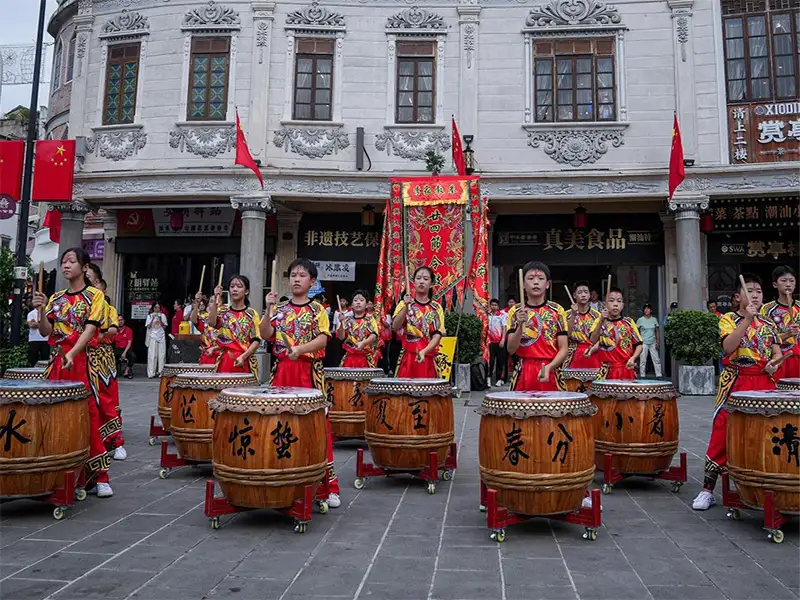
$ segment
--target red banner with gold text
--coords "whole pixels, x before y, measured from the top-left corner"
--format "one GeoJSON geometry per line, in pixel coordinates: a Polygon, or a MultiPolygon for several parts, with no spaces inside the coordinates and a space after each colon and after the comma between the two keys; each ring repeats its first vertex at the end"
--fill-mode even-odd
{"type": "Polygon", "coordinates": [[[488,201],[486,197],[481,199],[477,182],[471,182],[470,189],[470,205],[472,221],[474,242],[469,271],[469,287],[473,294],[473,307],[482,324],[481,346],[484,360],[489,362],[488,323],[489,306],[488,253],[488,233],[489,229],[488,210],[488,201]]]}

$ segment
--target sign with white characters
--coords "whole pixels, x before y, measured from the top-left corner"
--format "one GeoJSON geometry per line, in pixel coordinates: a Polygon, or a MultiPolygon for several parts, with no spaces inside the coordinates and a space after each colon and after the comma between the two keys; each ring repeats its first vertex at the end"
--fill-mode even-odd
{"type": "Polygon", "coordinates": [[[317,267],[319,281],[355,281],[355,262],[327,261],[312,261],[317,267]]]}

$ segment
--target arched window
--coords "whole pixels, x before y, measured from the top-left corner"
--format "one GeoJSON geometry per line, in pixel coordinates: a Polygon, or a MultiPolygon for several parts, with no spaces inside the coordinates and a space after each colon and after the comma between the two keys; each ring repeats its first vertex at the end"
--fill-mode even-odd
{"type": "Polygon", "coordinates": [[[60,40],[56,42],[54,58],[52,78],[52,84],[53,90],[57,90],[61,84],[61,76],[63,53],[63,48],[60,40]]]}
{"type": "Polygon", "coordinates": [[[76,48],[76,34],[74,34],[70,40],[68,45],[67,62],[65,83],[72,81],[74,73],[74,69],[76,48]]]}
{"type": "Polygon", "coordinates": [[[62,140],[66,140],[69,139],[69,124],[67,124],[64,129],[63,134],[62,132],[61,138],[62,140]]]}

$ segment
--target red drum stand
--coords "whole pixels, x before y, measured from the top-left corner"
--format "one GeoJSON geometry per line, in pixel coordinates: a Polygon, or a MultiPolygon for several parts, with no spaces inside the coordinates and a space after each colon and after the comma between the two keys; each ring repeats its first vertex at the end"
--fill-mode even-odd
{"type": "MultiPolygon", "coordinates": [[[[776,509],[774,503],[775,493],[769,489],[764,492],[763,521],[764,524],[763,529],[768,532],[767,538],[772,541],[779,544],[784,541],[784,534],[780,527],[791,520],[791,516],[783,513],[776,509]]],[[[734,520],[740,520],[741,516],[740,509],[749,509],[751,508],[742,503],[738,491],[729,487],[729,476],[727,472],[722,474],[722,488],[723,506],[729,509],[726,516],[734,520]]]]}
{"type": "Polygon", "coordinates": [[[73,470],[63,471],[63,483],[54,489],[52,493],[42,496],[17,496],[0,498],[0,503],[9,502],[18,499],[23,499],[36,501],[55,506],[52,513],[55,520],[62,520],[66,515],[66,511],[73,506],[76,499],[81,500],[86,499],[86,493],[83,489],[76,487],[79,478],[73,470]]]}
{"type": "Polygon", "coordinates": [[[157,438],[162,437],[166,437],[171,436],[171,432],[161,426],[155,423],[156,416],[151,415],[150,421],[149,432],[149,438],[148,442],[150,446],[154,446],[156,444],[157,438]]]}
{"type": "Polygon", "coordinates": [[[167,479],[170,475],[173,468],[185,466],[211,465],[211,461],[195,461],[183,458],[176,453],[170,453],[168,450],[168,442],[162,439],[161,446],[161,457],[160,464],[162,468],[159,472],[159,479],[167,479]]]}
{"type": "MultiPolygon", "coordinates": [[[[672,482],[670,490],[674,493],[678,493],[683,485],[688,480],[687,461],[687,454],[683,451],[680,455],[680,465],[671,467],[661,473],[641,476],[656,480],[654,479],[664,480],[672,482]]],[[[605,453],[603,463],[603,479],[602,490],[603,494],[610,494],[615,484],[631,476],[638,476],[634,474],[623,474],[613,466],[613,454],[609,453],[605,453]]]]}
{"type": "Polygon", "coordinates": [[[427,490],[429,494],[435,494],[436,486],[439,480],[439,471],[442,471],[442,480],[447,481],[451,480],[453,472],[457,469],[457,445],[455,442],[450,445],[446,460],[440,465],[439,464],[437,452],[433,451],[429,453],[429,464],[420,470],[406,470],[386,469],[364,462],[364,449],[357,449],[356,479],[354,481],[354,488],[360,490],[365,486],[368,477],[388,476],[396,474],[410,474],[428,483],[427,490]]]}

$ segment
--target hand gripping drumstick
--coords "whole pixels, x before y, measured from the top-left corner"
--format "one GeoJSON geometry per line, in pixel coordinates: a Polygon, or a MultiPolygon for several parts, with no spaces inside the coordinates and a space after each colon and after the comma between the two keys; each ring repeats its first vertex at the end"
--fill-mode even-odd
{"type": "Polygon", "coordinates": [[[524,307],[526,303],[524,288],[523,272],[520,268],[518,272],[519,285],[520,301],[524,307]]]}
{"type": "MultiPolygon", "coordinates": [[[[742,274],[739,275],[739,280],[742,290],[744,296],[747,301],[748,306],[752,304],[752,301],[748,291],[746,283],[742,274]]],[[[758,323],[758,319],[756,315],[753,321],[754,325],[758,323]]]]}
{"type": "Polygon", "coordinates": [[[345,325],[344,316],[345,312],[343,309],[342,302],[339,295],[336,295],[337,305],[339,310],[340,316],[340,322],[342,325],[343,329],[346,329],[345,325]]]}

